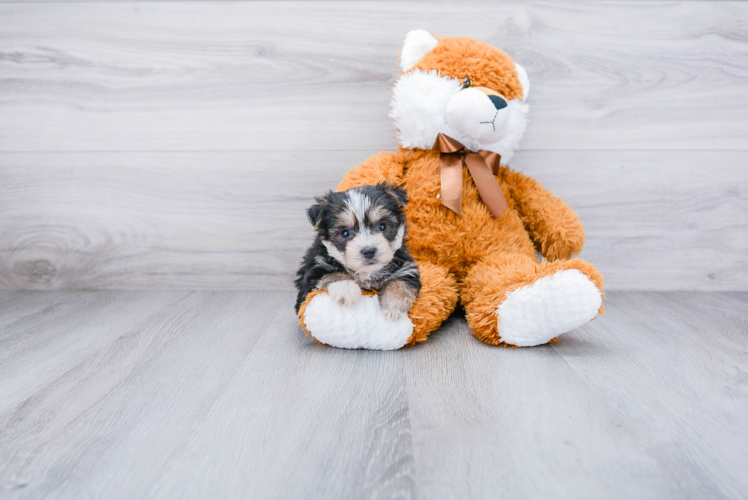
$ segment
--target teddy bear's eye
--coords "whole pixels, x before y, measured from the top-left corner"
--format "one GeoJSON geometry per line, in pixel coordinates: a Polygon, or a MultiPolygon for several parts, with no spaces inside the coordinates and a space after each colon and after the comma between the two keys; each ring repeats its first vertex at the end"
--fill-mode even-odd
{"type": "Polygon", "coordinates": [[[463,80],[462,84],[462,88],[464,89],[469,87],[473,84],[472,83],[469,77],[465,77],[463,80]]]}

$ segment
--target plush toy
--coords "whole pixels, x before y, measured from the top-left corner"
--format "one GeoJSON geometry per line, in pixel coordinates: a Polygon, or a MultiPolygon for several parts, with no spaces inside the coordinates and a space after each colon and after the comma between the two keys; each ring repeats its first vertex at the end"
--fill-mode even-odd
{"type": "Polygon", "coordinates": [[[422,29],[407,33],[400,57],[401,74],[394,87],[390,113],[397,127],[399,150],[374,155],[346,174],[338,191],[384,181],[406,189],[409,200],[406,210],[409,235],[407,244],[420,269],[422,289],[407,318],[391,322],[381,314],[376,291],[367,291],[355,307],[340,306],[318,289],[309,294],[299,310],[300,323],[306,332],[324,344],[348,348],[394,349],[426,340],[454,310],[459,299],[465,310],[468,324],[475,337],[491,345],[530,346],[545,344],[595,318],[602,310],[602,276],[592,265],[572,256],[582,250],[585,232],[577,216],[567,204],[542,187],[537,181],[507,167],[526,128],[530,85],[526,71],[503,52],[483,42],[463,37],[438,38],[422,29]]]}

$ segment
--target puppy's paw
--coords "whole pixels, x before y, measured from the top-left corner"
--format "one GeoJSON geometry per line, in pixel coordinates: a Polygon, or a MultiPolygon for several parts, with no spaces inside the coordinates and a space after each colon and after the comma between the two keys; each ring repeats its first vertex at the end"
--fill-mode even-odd
{"type": "Polygon", "coordinates": [[[407,310],[403,310],[392,306],[386,307],[388,306],[382,306],[381,311],[385,318],[389,320],[394,322],[399,320],[407,315],[407,310]]]}
{"type": "Polygon", "coordinates": [[[339,304],[339,305],[351,307],[356,305],[361,301],[362,295],[361,289],[354,281],[348,280],[343,280],[330,283],[327,288],[328,292],[335,302],[339,304]]]}
{"type": "Polygon", "coordinates": [[[385,293],[380,296],[380,308],[383,315],[391,321],[397,321],[406,316],[410,309],[412,303],[394,294],[389,294],[385,293]]]}
{"type": "Polygon", "coordinates": [[[407,284],[401,281],[394,281],[385,286],[379,297],[381,313],[388,319],[392,321],[398,321],[407,315],[411,308],[417,297],[417,292],[407,284]]]}

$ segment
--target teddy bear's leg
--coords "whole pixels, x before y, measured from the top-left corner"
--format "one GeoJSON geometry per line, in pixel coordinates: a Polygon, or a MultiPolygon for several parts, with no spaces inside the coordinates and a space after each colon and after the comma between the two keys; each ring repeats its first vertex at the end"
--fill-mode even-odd
{"type": "Polygon", "coordinates": [[[381,313],[378,298],[375,293],[366,293],[356,306],[342,306],[333,301],[327,292],[319,290],[312,291],[301,305],[299,312],[300,324],[306,333],[322,343],[341,348],[362,348],[384,350],[392,350],[424,341],[453,311],[458,299],[458,292],[455,278],[450,274],[446,268],[425,262],[418,262],[422,286],[419,296],[407,316],[396,321],[389,320],[381,313]]]}
{"type": "Polygon", "coordinates": [[[462,285],[461,296],[470,328],[474,335],[484,342],[495,345],[524,346],[541,345],[552,341],[560,335],[576,328],[591,320],[602,311],[602,275],[590,264],[580,259],[538,263],[530,256],[517,254],[497,253],[486,257],[470,268],[462,285]]]}
{"type": "Polygon", "coordinates": [[[458,289],[455,277],[444,267],[427,262],[418,262],[422,287],[418,298],[409,312],[409,316],[414,325],[413,332],[406,345],[411,346],[423,341],[445,321],[454,310],[458,300],[458,289]]]}

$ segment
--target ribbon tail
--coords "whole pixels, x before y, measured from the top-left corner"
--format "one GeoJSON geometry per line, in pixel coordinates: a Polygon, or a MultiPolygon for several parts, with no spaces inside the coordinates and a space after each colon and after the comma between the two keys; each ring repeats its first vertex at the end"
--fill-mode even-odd
{"type": "Polygon", "coordinates": [[[508,206],[506,199],[491,169],[484,160],[482,156],[476,153],[469,153],[465,155],[465,161],[476,186],[483,201],[489,210],[493,217],[498,218],[508,206]]]}
{"type": "Polygon", "coordinates": [[[462,194],[463,187],[462,182],[462,155],[458,153],[448,154],[443,153],[441,156],[441,167],[440,171],[441,179],[441,204],[448,208],[457,214],[461,216],[462,194]]]}
{"type": "Polygon", "coordinates": [[[501,156],[497,153],[485,150],[478,151],[478,153],[483,159],[490,168],[494,176],[498,175],[499,171],[501,156]]]}

